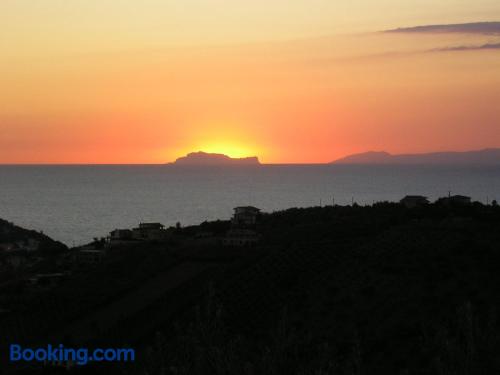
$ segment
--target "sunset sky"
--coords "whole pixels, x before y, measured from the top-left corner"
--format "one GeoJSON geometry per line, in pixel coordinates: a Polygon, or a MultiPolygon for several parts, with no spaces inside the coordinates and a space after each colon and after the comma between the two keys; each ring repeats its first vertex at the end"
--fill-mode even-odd
{"type": "Polygon", "coordinates": [[[395,153],[477,149],[500,146],[500,24],[490,27],[421,28],[407,32],[379,32],[395,28],[500,21],[500,0],[354,0],[350,1],[302,0],[2,0],[0,4],[0,163],[164,163],[192,151],[222,152],[234,157],[257,155],[265,163],[304,163],[327,162],[347,154],[381,149],[395,153]]]}

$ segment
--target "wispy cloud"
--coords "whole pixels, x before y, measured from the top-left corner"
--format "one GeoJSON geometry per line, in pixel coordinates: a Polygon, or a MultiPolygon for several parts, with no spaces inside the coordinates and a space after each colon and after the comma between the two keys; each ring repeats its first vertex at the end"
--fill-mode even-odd
{"type": "Polygon", "coordinates": [[[493,35],[500,35],[500,22],[473,22],[475,23],[451,24],[426,25],[411,27],[404,27],[388,30],[384,30],[385,33],[459,33],[470,34],[493,35]]]}
{"type": "Polygon", "coordinates": [[[496,50],[500,50],[500,40],[496,39],[500,36],[500,22],[475,22],[471,23],[449,24],[421,25],[423,26],[404,27],[382,31],[382,33],[395,34],[411,34],[464,34],[482,36],[483,40],[476,43],[478,44],[461,44],[454,46],[449,46],[439,47],[422,51],[415,51],[411,53],[428,52],[441,52],[464,51],[496,50]],[[484,36],[494,37],[492,41],[484,42],[484,36]]]}
{"type": "Polygon", "coordinates": [[[472,45],[454,46],[434,49],[429,51],[432,52],[437,52],[458,51],[464,51],[485,50],[495,50],[500,49],[500,42],[498,43],[488,43],[480,45],[472,45]]]}

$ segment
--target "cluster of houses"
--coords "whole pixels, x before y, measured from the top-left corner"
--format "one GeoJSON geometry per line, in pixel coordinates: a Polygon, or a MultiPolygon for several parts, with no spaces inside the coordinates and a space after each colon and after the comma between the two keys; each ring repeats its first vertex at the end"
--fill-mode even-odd
{"type": "MultiPolygon", "coordinates": [[[[120,247],[125,245],[137,243],[137,241],[151,241],[160,242],[168,239],[172,234],[171,228],[167,229],[162,223],[140,223],[137,228],[129,229],[114,229],[100,246],[91,245],[79,248],[75,257],[77,263],[81,264],[90,265],[100,263],[105,257],[107,250],[114,247],[120,247]]],[[[258,243],[261,237],[257,230],[259,218],[261,214],[261,210],[252,206],[241,206],[235,208],[231,220],[231,224],[230,228],[221,240],[221,244],[226,247],[253,247],[258,243]]],[[[467,196],[457,195],[449,195],[448,197],[440,198],[435,203],[446,206],[465,206],[471,204],[471,198],[467,196]]],[[[408,208],[422,207],[430,203],[427,197],[418,195],[408,195],[399,201],[403,205],[408,208]]],[[[212,237],[212,233],[205,232],[195,234],[197,239],[212,237]]]]}
{"type": "MultiPolygon", "coordinates": [[[[75,263],[81,265],[95,265],[101,263],[105,258],[108,251],[115,247],[120,247],[144,241],[160,242],[169,239],[173,232],[173,228],[166,228],[162,223],[141,223],[134,229],[116,229],[110,232],[108,237],[100,240],[95,240],[92,244],[80,247],[73,254],[75,263]]],[[[261,215],[260,209],[252,206],[241,206],[235,208],[231,221],[230,228],[222,238],[215,238],[211,232],[196,233],[195,239],[210,237],[225,247],[253,247],[257,245],[261,237],[258,231],[259,219],[261,215]]],[[[29,238],[28,240],[11,243],[0,243],[0,270],[3,268],[16,269],[26,264],[29,258],[30,253],[39,249],[39,242],[29,238]]],[[[28,286],[47,288],[54,286],[68,277],[68,273],[53,273],[51,274],[37,274],[31,277],[27,281],[28,286]]],[[[450,194],[446,197],[440,198],[434,204],[453,207],[467,206],[472,204],[471,198],[467,196],[450,194]]],[[[431,203],[427,197],[419,195],[408,195],[400,200],[400,204],[411,209],[425,206],[431,203]]]]}
{"type": "Polygon", "coordinates": [[[110,232],[109,236],[105,239],[101,240],[97,240],[92,244],[80,247],[75,254],[75,263],[83,265],[91,265],[101,263],[105,257],[108,249],[115,247],[124,246],[136,243],[139,241],[162,241],[167,239],[169,235],[169,232],[162,223],[140,223],[137,228],[129,229],[116,229],[110,232]]]}
{"type": "MultiPolygon", "coordinates": [[[[436,204],[447,206],[466,206],[472,204],[471,197],[460,195],[453,195],[449,194],[447,197],[439,198],[436,202],[436,204]]],[[[418,195],[408,195],[399,201],[401,204],[408,208],[412,208],[421,207],[426,205],[430,203],[427,197],[418,195]]]]}
{"type": "MultiPolygon", "coordinates": [[[[43,259],[38,254],[32,254],[39,249],[39,241],[32,239],[28,239],[12,243],[0,243],[0,271],[13,271],[24,270],[35,265],[35,264],[43,259]]],[[[56,285],[69,275],[66,273],[51,273],[41,274],[35,274],[26,279],[25,280],[25,285],[32,288],[49,288],[56,285]]]]}
{"type": "Polygon", "coordinates": [[[39,241],[32,238],[29,238],[29,239],[12,242],[4,243],[0,243],[0,251],[8,252],[17,251],[22,251],[33,252],[38,250],[39,246],[39,241]]]}
{"type": "MultiPolygon", "coordinates": [[[[113,248],[120,248],[143,241],[147,241],[160,242],[169,238],[172,234],[173,228],[166,228],[160,223],[140,223],[137,228],[129,229],[116,229],[110,232],[108,238],[97,239],[92,243],[88,245],[82,246],[75,250],[72,255],[74,264],[84,266],[92,266],[103,262],[107,255],[113,248]]],[[[253,207],[248,206],[244,207],[236,207],[231,221],[231,227],[223,238],[216,240],[221,240],[221,245],[229,247],[248,247],[255,246],[258,242],[260,237],[257,231],[258,218],[260,214],[260,209],[253,207]]],[[[35,274],[26,279],[26,285],[32,288],[41,290],[53,287],[62,282],[70,276],[70,272],[55,272],[57,273],[35,274]]],[[[13,248],[4,246],[1,248],[11,252],[13,248]]]]}
{"type": "Polygon", "coordinates": [[[29,262],[31,253],[36,252],[39,248],[39,241],[31,238],[27,239],[13,242],[4,243],[0,243],[0,269],[17,269],[22,266],[29,262]]]}
{"type": "Polygon", "coordinates": [[[163,224],[159,223],[140,223],[137,228],[129,229],[116,229],[110,232],[108,239],[111,244],[119,244],[124,242],[135,241],[161,241],[167,239],[169,233],[163,224]]]}
{"type": "MultiPolygon", "coordinates": [[[[108,237],[99,240],[95,240],[92,244],[80,247],[73,253],[73,260],[76,264],[89,266],[101,263],[105,258],[108,251],[114,247],[118,248],[143,241],[158,242],[164,241],[170,238],[174,230],[173,228],[166,228],[162,223],[141,223],[134,229],[116,229],[110,232],[108,237]]],[[[216,238],[209,232],[196,233],[195,239],[210,237],[225,247],[255,247],[262,238],[258,231],[259,219],[261,215],[261,210],[252,206],[235,207],[229,229],[222,238],[216,238]]],[[[33,239],[9,243],[0,243],[0,269],[16,269],[26,265],[30,260],[36,260],[36,255],[29,254],[39,249],[39,242],[33,239]]],[[[36,288],[50,288],[60,283],[70,275],[66,272],[59,273],[36,274],[26,280],[28,286],[36,288]]],[[[468,206],[472,204],[471,198],[467,196],[450,194],[446,197],[440,198],[434,203],[437,205],[454,207],[468,206]]],[[[430,202],[427,197],[419,195],[408,195],[400,200],[400,204],[410,209],[427,206],[430,202]]]]}
{"type": "MultiPolygon", "coordinates": [[[[154,241],[159,242],[167,240],[172,234],[171,229],[167,229],[163,224],[155,222],[141,223],[134,229],[116,229],[110,232],[106,239],[90,245],[80,247],[75,253],[75,262],[79,264],[90,265],[101,263],[105,257],[108,249],[136,243],[140,241],[154,241]]],[[[260,241],[260,236],[257,230],[258,222],[261,212],[258,208],[251,206],[242,206],[234,208],[230,229],[221,240],[222,245],[228,247],[253,247],[260,241]]],[[[32,238],[27,240],[11,243],[0,243],[0,266],[17,268],[26,262],[27,254],[38,249],[40,243],[32,238]]],[[[471,204],[471,198],[467,196],[450,194],[446,197],[440,198],[434,203],[445,206],[466,206],[471,204]]],[[[408,208],[422,207],[431,203],[427,197],[419,195],[406,195],[399,203],[408,208]]],[[[196,238],[212,237],[211,233],[196,234],[196,238]]]]}
{"type": "MultiPolygon", "coordinates": [[[[166,240],[171,237],[172,233],[171,228],[166,228],[162,223],[140,223],[137,228],[129,229],[116,229],[110,232],[108,237],[104,240],[100,241],[96,241],[92,244],[80,247],[75,253],[75,263],[82,265],[94,265],[102,262],[106,255],[108,249],[134,244],[140,241],[160,242],[166,240]]],[[[250,206],[243,206],[234,208],[234,213],[231,220],[231,227],[221,241],[222,245],[228,247],[250,247],[254,246],[258,243],[260,236],[257,232],[257,225],[260,214],[260,209],[250,206]]],[[[210,233],[203,233],[203,237],[197,233],[196,238],[205,238],[213,235],[210,233]]]]}

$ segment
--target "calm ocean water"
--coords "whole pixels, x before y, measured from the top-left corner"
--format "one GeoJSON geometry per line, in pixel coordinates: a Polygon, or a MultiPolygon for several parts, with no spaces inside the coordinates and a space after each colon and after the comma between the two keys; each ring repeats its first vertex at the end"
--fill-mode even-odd
{"type": "Polygon", "coordinates": [[[433,199],[451,193],[469,195],[479,201],[500,199],[500,167],[384,166],[298,165],[274,165],[242,167],[183,167],[163,165],[147,166],[0,166],[0,217],[25,227],[43,231],[50,236],[69,245],[87,243],[95,236],[104,236],[112,229],[132,227],[142,221],[158,221],[171,226],[178,221],[185,225],[219,218],[226,219],[230,217],[233,207],[240,205],[254,205],[268,212],[291,207],[301,207],[332,203],[333,197],[336,204],[350,204],[352,199],[359,204],[370,204],[375,201],[396,200],[407,194],[421,194],[433,199]]]}

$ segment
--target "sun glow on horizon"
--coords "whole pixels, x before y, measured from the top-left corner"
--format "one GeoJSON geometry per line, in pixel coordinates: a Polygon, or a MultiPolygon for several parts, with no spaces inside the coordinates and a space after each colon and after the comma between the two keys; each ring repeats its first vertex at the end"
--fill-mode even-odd
{"type": "Polygon", "coordinates": [[[181,152],[176,157],[183,156],[193,152],[197,152],[201,151],[207,153],[223,154],[232,158],[241,158],[255,156],[261,158],[263,154],[262,144],[258,140],[257,135],[251,131],[255,127],[243,118],[220,118],[220,116],[214,116],[211,118],[207,118],[193,122],[191,130],[189,129],[182,143],[177,150],[181,152]]]}
{"type": "Polygon", "coordinates": [[[192,152],[220,153],[235,158],[257,156],[261,162],[272,164],[329,162],[350,154],[376,149],[396,153],[414,153],[447,150],[461,151],[500,146],[500,48],[500,28],[493,34],[484,22],[498,20],[500,2],[491,0],[430,2],[389,0],[384,4],[362,0],[363,4],[343,2],[339,12],[339,3],[323,0],[231,2],[201,0],[169,1],[145,0],[141,2],[122,0],[118,8],[113,0],[85,0],[43,2],[0,0],[1,44],[0,75],[0,164],[152,164],[169,162],[192,152]],[[421,26],[412,32],[378,32],[383,30],[421,26]],[[391,18],[385,15],[385,8],[391,8],[391,18]]]}

